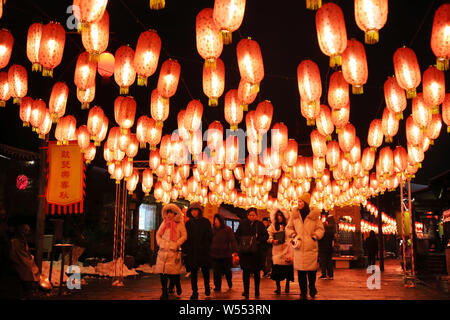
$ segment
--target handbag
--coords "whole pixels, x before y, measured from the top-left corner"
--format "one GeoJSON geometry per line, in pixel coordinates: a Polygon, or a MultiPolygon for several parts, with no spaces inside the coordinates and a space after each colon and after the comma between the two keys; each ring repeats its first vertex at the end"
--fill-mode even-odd
{"type": "Polygon", "coordinates": [[[256,236],[252,235],[245,236],[241,236],[239,245],[239,249],[240,253],[252,254],[258,252],[258,247],[257,240],[258,234],[256,229],[256,236]]]}

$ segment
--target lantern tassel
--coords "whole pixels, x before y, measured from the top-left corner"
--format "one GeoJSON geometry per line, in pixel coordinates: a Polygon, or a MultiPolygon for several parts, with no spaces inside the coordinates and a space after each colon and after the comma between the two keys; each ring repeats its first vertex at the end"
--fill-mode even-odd
{"type": "Polygon", "coordinates": [[[214,58],[210,58],[205,60],[205,67],[210,68],[214,70],[216,69],[216,59],[214,58]]]}
{"type": "Polygon", "coordinates": [[[81,110],[85,110],[89,109],[89,103],[82,103],[81,106],[81,110]]]}
{"type": "Polygon", "coordinates": [[[396,114],[396,119],[399,120],[403,120],[403,114],[404,113],[400,112],[396,114]]]}
{"type": "Polygon", "coordinates": [[[322,4],[322,0],[306,0],[306,9],[311,10],[316,10],[320,8],[321,8],[322,4]]]}
{"type": "Polygon", "coordinates": [[[411,99],[416,97],[417,93],[416,92],[416,88],[412,88],[414,89],[408,89],[407,92],[407,99],[411,99]]]}
{"type": "Polygon", "coordinates": [[[356,95],[363,94],[363,85],[352,85],[352,93],[356,95]]]}
{"type": "Polygon", "coordinates": [[[141,150],[142,148],[146,148],[146,142],[140,142],[140,146],[141,150]]]}
{"type": "Polygon", "coordinates": [[[432,114],[439,114],[439,105],[435,106],[432,106],[432,114]]]}
{"type": "Polygon", "coordinates": [[[147,77],[146,77],[139,75],[138,74],[137,81],[137,85],[140,86],[147,86],[147,77]]]}
{"type": "Polygon", "coordinates": [[[366,32],[365,33],[365,43],[368,44],[375,44],[379,42],[379,34],[378,30],[370,30],[366,32]]]}
{"type": "Polygon", "coordinates": [[[165,0],[150,0],[150,1],[149,5],[151,10],[157,10],[164,9],[165,7],[165,0]]]}
{"type": "Polygon", "coordinates": [[[388,136],[385,137],[385,142],[388,143],[392,143],[393,142],[393,138],[388,136]]]}
{"type": "Polygon", "coordinates": [[[208,103],[209,106],[214,107],[218,106],[218,99],[216,98],[209,98],[208,103]]]}
{"type": "Polygon", "coordinates": [[[20,104],[21,100],[21,98],[19,97],[14,97],[13,100],[13,104],[20,104]]]}
{"type": "Polygon", "coordinates": [[[339,54],[337,55],[330,56],[330,61],[329,65],[331,68],[335,68],[342,65],[342,59],[340,55],[339,54]]]}
{"type": "Polygon", "coordinates": [[[447,133],[450,133],[450,126],[447,126],[447,133]]]}
{"type": "Polygon", "coordinates": [[[50,69],[44,67],[42,71],[42,76],[45,77],[49,77],[53,78],[53,71],[54,70],[50,69]]]}
{"type": "Polygon", "coordinates": [[[6,102],[2,100],[0,102],[0,107],[5,107],[6,106],[6,102]]]}
{"type": "Polygon", "coordinates": [[[119,93],[120,95],[124,95],[129,93],[129,88],[127,87],[120,87],[120,91],[119,93]]]}
{"type": "Polygon", "coordinates": [[[437,58],[436,65],[437,69],[441,71],[447,71],[449,68],[449,59],[444,58],[440,57],[442,58],[437,58]]]}
{"type": "Polygon", "coordinates": [[[221,30],[220,33],[220,37],[224,45],[227,45],[232,43],[232,32],[231,32],[227,30],[221,30]]]}
{"type": "Polygon", "coordinates": [[[248,110],[248,104],[240,104],[240,105],[244,112],[247,112],[248,110]]]}

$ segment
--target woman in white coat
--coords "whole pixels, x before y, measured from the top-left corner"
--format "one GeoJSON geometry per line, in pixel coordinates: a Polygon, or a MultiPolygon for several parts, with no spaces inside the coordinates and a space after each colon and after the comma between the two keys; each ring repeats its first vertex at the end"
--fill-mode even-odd
{"type": "Polygon", "coordinates": [[[271,213],[271,224],[267,229],[269,236],[268,243],[272,243],[272,255],[273,265],[271,275],[271,279],[275,281],[277,288],[275,291],[276,295],[281,293],[281,281],[286,280],[285,292],[288,293],[290,285],[289,286],[290,281],[294,282],[293,255],[292,245],[286,239],[286,228],[289,217],[289,212],[282,211],[277,209],[271,213]]]}
{"type": "Polygon", "coordinates": [[[161,299],[164,300],[168,299],[168,290],[167,286],[169,277],[171,278],[171,282],[175,283],[178,296],[182,293],[180,281],[180,276],[182,267],[181,256],[181,245],[187,240],[187,233],[182,218],[182,213],[179,207],[174,204],[166,204],[162,210],[162,215],[163,221],[156,234],[156,239],[159,249],[156,263],[153,269],[153,273],[159,273],[161,278],[162,292],[161,299]]]}
{"type": "Polygon", "coordinates": [[[298,271],[298,276],[301,294],[301,299],[306,299],[307,295],[308,281],[309,283],[309,293],[312,299],[317,294],[317,290],[315,286],[316,274],[318,267],[318,241],[324,236],[324,228],[320,218],[320,210],[309,208],[310,196],[307,192],[299,200],[299,206],[291,211],[291,218],[286,228],[287,236],[291,238],[291,242],[294,248],[294,269],[298,271]]]}

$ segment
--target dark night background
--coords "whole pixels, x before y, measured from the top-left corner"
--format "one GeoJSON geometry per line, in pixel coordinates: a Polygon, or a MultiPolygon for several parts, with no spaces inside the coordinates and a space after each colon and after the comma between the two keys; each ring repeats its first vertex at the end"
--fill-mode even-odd
{"type": "MultiPolygon", "coordinates": [[[[233,34],[233,44],[224,47],[221,58],[226,66],[226,91],[237,87],[240,79],[235,51],[236,45],[240,38],[250,36],[260,44],[265,68],[265,74],[260,93],[250,109],[254,109],[259,101],[269,98],[274,106],[273,123],[282,121],[289,127],[289,138],[294,138],[301,144],[308,144],[311,127],[306,127],[306,121],[300,114],[296,69],[301,60],[310,58],[320,66],[323,86],[322,103],[326,103],[327,84],[331,71],[328,66],[328,57],[321,53],[318,45],[315,27],[315,12],[305,9],[305,1],[289,1],[279,2],[248,0],[243,23],[239,30],[233,34]]],[[[107,8],[110,18],[110,38],[108,50],[113,54],[120,45],[130,44],[134,49],[140,32],[150,28],[156,29],[162,40],[162,48],[159,65],[169,57],[178,59],[182,67],[181,78],[177,92],[170,102],[170,115],[165,124],[164,134],[175,129],[177,112],[185,107],[192,98],[200,99],[204,105],[203,128],[216,119],[227,127],[223,114],[223,95],[219,101],[219,108],[207,107],[207,99],[202,90],[202,59],[196,50],[195,37],[195,19],[198,12],[205,7],[213,7],[214,0],[179,1],[167,0],[165,9],[158,11],[149,10],[148,1],[135,1],[114,0],[109,2],[107,8]]],[[[445,1],[411,0],[389,1],[389,11],[387,23],[380,33],[380,42],[375,45],[365,45],[369,68],[369,77],[362,96],[351,95],[351,109],[350,120],[355,126],[363,148],[366,144],[368,127],[372,119],[381,117],[384,106],[383,85],[386,78],[394,73],[392,58],[394,51],[402,45],[410,46],[417,54],[422,73],[430,65],[436,62],[430,47],[430,40],[434,11],[445,1]]],[[[28,27],[34,22],[58,21],[65,26],[70,14],[65,12],[72,1],[45,1],[18,0],[7,2],[0,23],[1,27],[11,30],[14,36],[14,45],[10,64],[19,63],[27,68],[29,78],[28,95],[35,99],[41,98],[48,102],[53,82],[64,81],[71,87],[66,113],[77,116],[77,126],[86,123],[88,111],[80,108],[73,80],[76,58],[83,49],[80,34],[67,33],[63,61],[54,71],[54,78],[43,78],[40,74],[31,72],[31,64],[26,57],[26,40],[28,27]]],[[[18,113],[18,106],[12,104],[12,98],[0,112],[0,142],[9,145],[37,152],[39,141],[30,128],[23,128],[18,113]]],[[[425,160],[415,179],[416,183],[427,184],[428,179],[447,169],[450,161],[449,143],[450,139],[444,125],[439,139],[426,153],[425,160]]],[[[118,95],[119,89],[112,76],[107,82],[97,76],[95,101],[90,105],[100,105],[110,117],[110,127],[114,125],[113,114],[113,101],[118,95]]],[[[137,118],[144,114],[149,115],[150,92],[155,88],[160,68],[149,80],[148,87],[131,86],[130,93],[138,102],[137,118]]],[[[353,0],[336,1],[344,12],[348,37],[364,42],[364,34],[355,24],[353,0]]],[[[391,147],[399,143],[406,147],[404,120],[391,147]]],[[[102,151],[99,147],[94,164],[104,167],[102,151]]],[[[303,155],[311,155],[310,146],[299,149],[303,155]]],[[[141,149],[138,158],[147,159],[148,151],[141,149]]],[[[411,113],[411,101],[404,112],[405,118],[411,113]]],[[[49,138],[54,139],[53,129],[49,138]]]]}

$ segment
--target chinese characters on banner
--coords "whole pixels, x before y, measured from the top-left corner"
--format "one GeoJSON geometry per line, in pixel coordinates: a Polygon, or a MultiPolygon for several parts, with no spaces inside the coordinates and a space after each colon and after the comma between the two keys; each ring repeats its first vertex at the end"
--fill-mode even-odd
{"type": "Polygon", "coordinates": [[[54,142],[49,142],[48,155],[49,168],[47,190],[46,195],[47,203],[51,206],[50,210],[52,214],[59,213],[83,213],[84,184],[84,166],[81,152],[78,144],[74,142],[67,145],[58,145],[54,142]]]}

